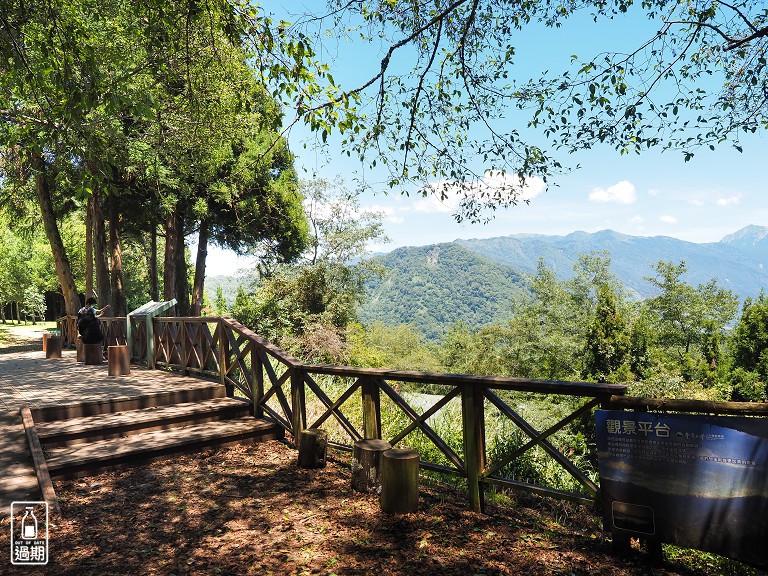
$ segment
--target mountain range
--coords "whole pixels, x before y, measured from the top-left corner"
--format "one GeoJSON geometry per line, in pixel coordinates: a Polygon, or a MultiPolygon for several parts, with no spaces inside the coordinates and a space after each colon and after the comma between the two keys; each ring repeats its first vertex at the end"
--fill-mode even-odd
{"type": "Polygon", "coordinates": [[[379,320],[388,324],[411,323],[429,338],[438,338],[455,322],[460,320],[472,327],[505,320],[511,316],[511,301],[527,292],[527,278],[536,272],[539,259],[561,279],[570,278],[579,255],[605,250],[611,258],[611,271],[636,298],[646,298],[654,295],[654,288],[645,278],[654,275],[652,266],[660,260],[686,263],[688,272],[682,279],[694,286],[706,283],[715,278],[721,287],[731,290],[742,299],[757,296],[768,284],[768,227],[750,225],[713,243],[693,243],[665,236],[649,237],[630,236],[607,230],[594,233],[576,232],[563,236],[521,234],[495,238],[462,240],[428,246],[400,248],[374,258],[386,271],[382,278],[370,280],[367,284],[367,300],[358,311],[362,322],[379,320]]]}

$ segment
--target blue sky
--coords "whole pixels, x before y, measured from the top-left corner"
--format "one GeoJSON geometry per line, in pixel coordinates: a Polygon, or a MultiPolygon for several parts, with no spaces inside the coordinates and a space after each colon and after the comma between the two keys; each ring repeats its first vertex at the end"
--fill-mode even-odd
{"type": "MultiPolygon", "coordinates": [[[[404,196],[376,185],[360,199],[364,208],[382,211],[389,244],[371,246],[372,251],[387,251],[402,246],[448,242],[460,238],[483,238],[524,233],[531,234],[565,235],[578,230],[589,232],[610,229],[630,235],[647,236],[665,235],[693,242],[713,242],[749,224],[768,225],[768,204],[764,199],[768,191],[764,171],[768,155],[768,135],[760,134],[743,138],[743,154],[725,144],[713,151],[700,149],[691,161],[684,162],[681,152],[652,150],[639,155],[620,156],[612,147],[596,148],[571,156],[558,156],[564,164],[581,168],[557,177],[548,185],[532,180],[525,194],[531,203],[497,211],[488,224],[458,224],[453,217],[454,205],[416,195],[404,196]]],[[[583,20],[549,40],[532,30],[520,35],[518,54],[523,64],[512,69],[532,76],[545,67],[565,66],[571,53],[589,56],[598,51],[619,48],[627,49],[646,35],[651,28],[637,13],[602,28],[583,20]]],[[[324,146],[304,126],[295,126],[287,136],[302,179],[316,175],[330,180],[339,174],[354,188],[354,179],[364,172],[370,181],[377,180],[354,159],[341,154],[338,138],[331,137],[324,146]]],[[[380,57],[379,47],[359,44],[339,46],[331,55],[334,76],[345,85],[354,86],[375,73],[380,57]]],[[[208,261],[208,275],[227,274],[248,262],[212,248],[208,261]]],[[[393,65],[407,67],[407,53],[393,65]]]]}

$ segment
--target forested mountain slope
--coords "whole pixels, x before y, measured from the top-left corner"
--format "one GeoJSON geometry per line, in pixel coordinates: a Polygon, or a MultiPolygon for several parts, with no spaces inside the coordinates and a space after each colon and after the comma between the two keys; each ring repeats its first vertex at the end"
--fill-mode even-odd
{"type": "Polygon", "coordinates": [[[526,292],[524,280],[512,267],[497,263],[472,253],[457,243],[449,243],[428,246],[401,248],[382,256],[377,257],[373,260],[386,268],[383,278],[372,279],[366,284],[367,300],[359,309],[360,320],[366,323],[379,320],[389,324],[409,323],[415,326],[429,338],[438,338],[455,322],[461,320],[473,328],[511,317],[511,302],[526,292]]]}
{"type": "Polygon", "coordinates": [[[652,266],[660,260],[677,262],[684,260],[689,268],[684,281],[695,286],[716,277],[720,286],[731,290],[741,298],[757,296],[763,288],[768,288],[768,227],[749,226],[714,243],[699,244],[666,237],[633,237],[608,230],[595,233],[575,232],[566,236],[520,235],[487,239],[459,240],[449,243],[428,246],[400,248],[373,259],[386,269],[385,277],[367,282],[367,301],[359,309],[360,320],[364,323],[379,320],[390,325],[405,323],[413,324],[430,339],[439,338],[459,319],[472,328],[510,318],[512,301],[527,292],[525,276],[535,274],[539,258],[562,279],[570,278],[579,255],[606,250],[611,258],[611,270],[636,298],[655,296],[652,286],[645,278],[654,274],[652,266]]]}
{"type": "Polygon", "coordinates": [[[579,254],[605,250],[610,254],[613,272],[627,288],[641,298],[653,296],[652,286],[644,279],[652,274],[651,266],[661,260],[676,262],[685,260],[689,271],[684,280],[695,286],[716,278],[721,286],[732,291],[741,297],[757,296],[762,288],[768,288],[768,227],[749,226],[714,243],[697,244],[668,237],[634,237],[607,230],[595,233],[575,232],[566,236],[517,235],[487,239],[457,240],[456,242],[474,253],[499,263],[511,266],[520,273],[535,273],[538,260],[542,258],[548,267],[552,268],[560,279],[569,278],[579,254]]]}

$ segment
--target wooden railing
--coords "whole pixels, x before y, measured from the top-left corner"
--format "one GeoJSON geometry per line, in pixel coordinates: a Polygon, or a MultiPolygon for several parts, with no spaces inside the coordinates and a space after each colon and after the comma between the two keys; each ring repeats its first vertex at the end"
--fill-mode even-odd
{"type": "MultiPolygon", "coordinates": [[[[102,332],[104,336],[103,344],[105,351],[108,345],[124,344],[126,340],[125,317],[103,317],[99,319],[102,332]]],[[[78,335],[77,322],[77,316],[65,316],[57,319],[57,327],[61,332],[63,339],[63,345],[70,347],[75,347],[78,335]]]]}
{"type": "MultiPolygon", "coordinates": [[[[154,348],[146,346],[147,331],[143,321],[132,321],[133,359],[158,367],[217,380],[227,388],[228,395],[251,400],[255,417],[270,416],[296,438],[307,428],[334,428],[331,446],[349,451],[356,440],[375,438],[387,440],[393,446],[411,441],[411,434],[421,435],[421,468],[464,478],[473,510],[482,510],[484,485],[523,489],[533,493],[592,504],[599,497],[595,470],[585,470],[579,453],[559,447],[555,435],[577,421],[591,421],[591,412],[598,406],[615,409],[672,410],[761,415],[768,413],[768,406],[727,403],[630,398],[625,396],[626,386],[616,384],[555,381],[304,364],[232,319],[215,317],[157,317],[152,320],[154,348]],[[517,461],[534,450],[560,466],[578,489],[561,489],[509,473],[517,461]],[[544,425],[533,425],[524,414],[526,396],[561,399],[558,406],[567,408],[544,425]],[[492,418],[496,428],[510,426],[522,440],[491,454],[485,433],[492,418]],[[455,435],[446,435],[430,422],[442,413],[454,416],[455,435]],[[153,363],[146,357],[148,349],[154,349],[153,363]]],[[[125,318],[101,318],[106,345],[125,340],[125,318]]],[[[75,317],[64,317],[58,323],[67,344],[73,345],[77,336],[75,317]]]]}
{"type": "Polygon", "coordinates": [[[334,425],[340,438],[330,443],[337,448],[349,451],[356,440],[380,437],[394,446],[407,441],[411,433],[421,434],[430,444],[438,462],[422,459],[422,468],[465,478],[472,508],[478,510],[482,507],[483,484],[520,488],[540,494],[584,502],[594,502],[598,489],[595,481],[557,447],[551,437],[578,419],[588,417],[594,408],[614,395],[623,395],[626,389],[624,385],[475,376],[304,364],[232,319],[215,317],[197,318],[162,317],[155,319],[155,366],[216,379],[226,386],[229,394],[249,399],[253,403],[255,416],[269,416],[297,438],[304,429],[334,425]],[[536,446],[571,476],[581,490],[562,490],[503,475],[502,469],[536,446]],[[510,402],[509,396],[521,393],[562,396],[574,403],[566,415],[542,430],[531,425],[510,402]],[[485,434],[487,419],[492,410],[496,419],[508,420],[529,439],[501,457],[489,459],[485,434]],[[430,419],[452,406],[459,415],[455,424],[460,440],[445,438],[430,425],[430,419]],[[415,406],[412,397],[420,394],[434,401],[430,406],[415,406]],[[395,423],[382,423],[382,412],[395,423]]]}

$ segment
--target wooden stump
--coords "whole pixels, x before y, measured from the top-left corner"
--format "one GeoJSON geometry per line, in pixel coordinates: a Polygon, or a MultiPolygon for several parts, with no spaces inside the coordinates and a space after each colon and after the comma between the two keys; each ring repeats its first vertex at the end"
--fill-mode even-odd
{"type": "Polygon", "coordinates": [[[96,343],[94,344],[83,344],[83,350],[84,364],[89,365],[98,365],[103,363],[103,348],[101,343],[96,343]]]}
{"type": "Polygon", "coordinates": [[[360,492],[379,493],[381,489],[381,455],[386,451],[392,448],[389,442],[378,439],[367,439],[354,442],[352,466],[352,488],[360,492]]]}
{"type": "Polygon", "coordinates": [[[125,375],[130,374],[130,357],[129,350],[127,345],[116,345],[114,346],[108,346],[108,374],[111,376],[125,375]]]}
{"type": "Polygon", "coordinates": [[[76,362],[84,362],[84,352],[83,348],[82,337],[78,334],[76,341],[76,362]]]}
{"type": "Polygon", "coordinates": [[[298,449],[298,467],[312,469],[325,467],[326,463],[327,445],[327,431],[320,429],[306,429],[301,432],[298,449]]]}
{"type": "Polygon", "coordinates": [[[51,335],[49,332],[44,332],[42,335],[42,351],[46,353],[47,347],[47,342],[51,335]]]}
{"type": "Polygon", "coordinates": [[[419,488],[418,483],[419,455],[416,451],[400,449],[390,449],[382,453],[381,472],[381,481],[380,506],[382,511],[390,513],[401,513],[416,512],[418,508],[419,488]]]}
{"type": "Polygon", "coordinates": [[[50,335],[45,344],[45,353],[47,359],[54,358],[61,358],[62,354],[63,338],[60,336],[54,336],[50,335]]]}

